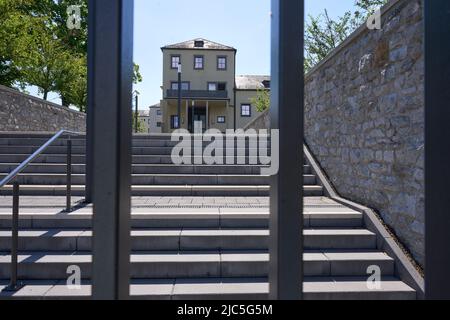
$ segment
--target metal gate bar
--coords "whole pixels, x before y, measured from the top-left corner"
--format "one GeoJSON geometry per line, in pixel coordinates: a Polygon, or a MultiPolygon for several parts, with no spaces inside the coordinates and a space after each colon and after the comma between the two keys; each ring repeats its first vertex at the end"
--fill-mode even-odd
{"type": "Polygon", "coordinates": [[[270,201],[270,237],[269,248],[270,252],[269,281],[270,299],[293,300],[302,299],[303,261],[303,172],[303,136],[304,90],[303,57],[304,1],[294,0],[272,0],[271,51],[272,66],[271,75],[271,129],[279,129],[279,173],[271,178],[270,201]]]}
{"type": "Polygon", "coordinates": [[[130,259],[130,225],[131,195],[132,101],[133,51],[133,0],[89,0],[89,30],[91,37],[89,44],[89,102],[88,111],[93,114],[93,173],[92,188],[94,196],[93,201],[93,286],[92,291],[94,299],[129,299],[130,259]]]}

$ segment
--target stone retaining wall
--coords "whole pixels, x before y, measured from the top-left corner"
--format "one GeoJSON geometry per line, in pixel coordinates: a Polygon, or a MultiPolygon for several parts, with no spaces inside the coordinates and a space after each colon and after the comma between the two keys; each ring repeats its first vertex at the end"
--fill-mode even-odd
{"type": "Polygon", "coordinates": [[[378,211],[384,220],[393,230],[420,264],[424,264],[424,74],[422,0],[393,0],[385,8],[382,21],[382,30],[372,30],[362,27],[307,75],[306,80],[305,134],[307,143],[341,196],[361,203],[378,211]]]}
{"type": "Polygon", "coordinates": [[[56,132],[62,129],[83,132],[86,130],[86,115],[84,114],[56,104],[31,96],[0,85],[0,131],[29,131],[56,132]]]}

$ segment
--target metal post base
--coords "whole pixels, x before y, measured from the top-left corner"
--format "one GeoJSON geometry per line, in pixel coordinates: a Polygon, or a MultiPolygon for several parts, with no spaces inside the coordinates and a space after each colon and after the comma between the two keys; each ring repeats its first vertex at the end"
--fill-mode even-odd
{"type": "Polygon", "coordinates": [[[11,284],[7,287],[2,290],[2,292],[9,293],[17,292],[23,288],[25,286],[21,283],[16,283],[18,284],[11,284]]]}

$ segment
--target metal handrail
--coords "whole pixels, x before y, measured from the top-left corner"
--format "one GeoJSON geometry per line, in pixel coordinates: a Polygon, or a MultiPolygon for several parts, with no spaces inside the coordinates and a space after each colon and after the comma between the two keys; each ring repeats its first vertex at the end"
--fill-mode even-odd
{"type": "Polygon", "coordinates": [[[75,136],[79,136],[85,134],[83,133],[65,130],[62,130],[57,133],[43,145],[24,161],[15,169],[7,176],[0,182],[0,188],[2,188],[12,181],[15,178],[35,160],[39,156],[52,144],[63,135],[75,136]]]}
{"type": "MultiPolygon", "coordinates": [[[[63,136],[68,136],[67,151],[67,169],[66,210],[67,212],[71,211],[71,191],[72,159],[71,161],[72,153],[72,141],[70,140],[72,136],[83,135],[83,133],[75,132],[66,130],[62,130],[57,133],[44,144],[23,162],[6,177],[0,182],[0,188],[4,187],[12,181],[33,161],[39,156],[51,145],[58,139],[63,136]]],[[[18,282],[18,262],[19,240],[19,208],[20,186],[18,182],[13,182],[13,204],[12,217],[11,258],[11,273],[10,284],[3,290],[6,292],[16,292],[21,289],[22,284],[18,282]]]]}

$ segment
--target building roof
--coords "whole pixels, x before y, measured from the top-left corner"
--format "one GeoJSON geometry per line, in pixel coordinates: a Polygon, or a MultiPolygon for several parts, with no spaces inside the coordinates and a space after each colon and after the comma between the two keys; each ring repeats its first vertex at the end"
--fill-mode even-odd
{"type": "Polygon", "coordinates": [[[250,75],[239,75],[241,76],[236,76],[236,89],[239,90],[251,90],[266,89],[270,89],[270,76],[250,75]]]}
{"type": "Polygon", "coordinates": [[[148,108],[160,108],[160,103],[156,103],[158,104],[152,105],[148,108]]]}
{"type": "Polygon", "coordinates": [[[200,38],[196,38],[198,39],[194,39],[170,45],[167,45],[161,48],[162,50],[169,49],[185,49],[206,50],[220,50],[237,51],[235,48],[218,43],[206,39],[200,38]]]}
{"type": "Polygon", "coordinates": [[[138,116],[141,117],[149,117],[150,115],[148,110],[138,110],[138,116]]]}

